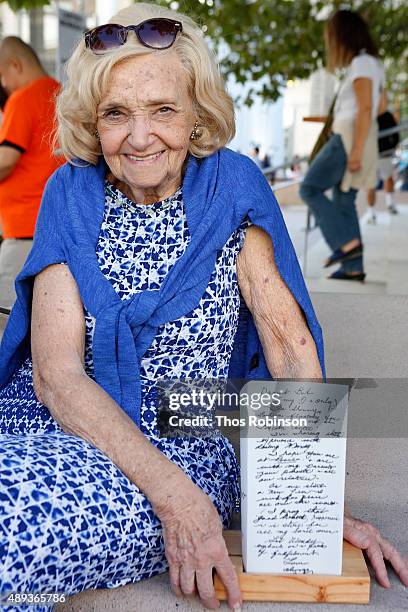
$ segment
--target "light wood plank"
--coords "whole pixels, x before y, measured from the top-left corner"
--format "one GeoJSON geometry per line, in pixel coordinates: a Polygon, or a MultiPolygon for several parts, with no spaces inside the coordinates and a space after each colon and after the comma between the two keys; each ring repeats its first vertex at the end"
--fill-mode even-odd
{"type": "MultiPolygon", "coordinates": [[[[241,553],[241,536],[240,531],[224,531],[224,538],[233,563],[236,568],[240,583],[243,599],[249,601],[264,601],[330,603],[352,603],[365,604],[369,603],[370,587],[370,579],[366,564],[361,550],[344,541],[343,552],[343,571],[341,576],[256,574],[244,572],[241,553]]],[[[215,575],[215,589],[218,598],[222,600],[226,599],[226,591],[219,577],[215,575]]]]}

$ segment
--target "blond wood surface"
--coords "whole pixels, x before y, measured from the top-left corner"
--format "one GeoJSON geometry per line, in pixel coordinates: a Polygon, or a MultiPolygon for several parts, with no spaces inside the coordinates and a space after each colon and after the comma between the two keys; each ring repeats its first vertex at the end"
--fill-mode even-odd
{"type": "MultiPolygon", "coordinates": [[[[312,575],[285,575],[244,573],[241,552],[241,536],[240,531],[225,531],[224,536],[231,559],[237,571],[244,600],[253,601],[265,601],[327,603],[350,603],[365,604],[369,603],[370,581],[368,570],[361,550],[344,541],[343,552],[343,570],[341,576],[312,575]]],[[[215,575],[215,588],[218,599],[226,599],[226,592],[220,579],[215,575]]]]}

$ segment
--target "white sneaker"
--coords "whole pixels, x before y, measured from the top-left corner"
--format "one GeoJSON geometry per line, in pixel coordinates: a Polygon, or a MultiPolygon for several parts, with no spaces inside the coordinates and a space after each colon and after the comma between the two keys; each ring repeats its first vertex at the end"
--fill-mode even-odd
{"type": "Polygon", "coordinates": [[[374,214],[372,214],[372,216],[368,218],[367,223],[370,224],[374,224],[372,225],[376,224],[377,220],[376,215],[374,214]]]}
{"type": "Polygon", "coordinates": [[[397,209],[395,204],[393,203],[388,206],[388,210],[390,213],[391,214],[398,214],[398,209],[397,209]]]}

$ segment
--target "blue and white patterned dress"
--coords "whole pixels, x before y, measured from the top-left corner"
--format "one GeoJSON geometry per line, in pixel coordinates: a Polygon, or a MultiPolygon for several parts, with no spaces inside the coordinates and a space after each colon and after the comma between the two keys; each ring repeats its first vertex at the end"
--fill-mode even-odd
{"type": "MultiPolygon", "coordinates": [[[[91,588],[111,588],[153,576],[167,569],[160,524],[148,500],[105,454],[83,439],[65,433],[35,396],[32,381],[32,363],[28,358],[0,394],[0,592],[48,593],[53,592],[72,594],[91,588]]],[[[201,489],[208,494],[220,514],[224,527],[228,526],[239,497],[239,470],[232,446],[224,436],[210,438],[159,438],[155,410],[151,395],[155,381],[163,377],[226,378],[238,321],[240,298],[236,275],[236,257],[243,244],[247,223],[243,223],[231,236],[218,256],[209,284],[198,306],[185,316],[161,326],[151,346],[144,355],[141,368],[142,390],[141,429],[166,456],[182,468],[201,489]]],[[[181,190],[166,200],[150,205],[136,205],[106,181],[104,215],[97,246],[97,254],[100,268],[123,300],[129,299],[135,292],[159,289],[170,268],[183,253],[190,239],[181,190]]],[[[93,377],[92,344],[94,320],[84,307],[86,324],[85,365],[88,376],[93,377]]]]}

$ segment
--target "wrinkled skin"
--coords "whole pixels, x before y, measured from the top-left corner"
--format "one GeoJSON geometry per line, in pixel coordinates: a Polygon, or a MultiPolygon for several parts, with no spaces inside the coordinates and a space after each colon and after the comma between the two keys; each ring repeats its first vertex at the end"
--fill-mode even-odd
{"type": "Polygon", "coordinates": [[[112,70],[108,89],[103,96],[97,110],[98,119],[97,124],[102,152],[111,172],[111,176],[118,186],[135,202],[147,204],[161,200],[173,194],[182,183],[182,168],[188,152],[190,137],[197,119],[189,93],[186,75],[175,52],[171,50],[164,53],[144,55],[127,59],[116,66],[112,70]],[[157,158],[148,158],[156,153],[157,158]],[[136,160],[130,156],[135,156],[140,159],[136,160]]]}

